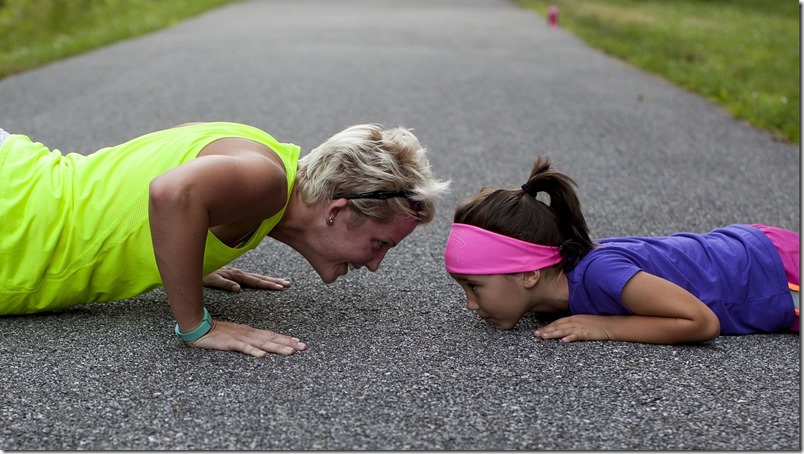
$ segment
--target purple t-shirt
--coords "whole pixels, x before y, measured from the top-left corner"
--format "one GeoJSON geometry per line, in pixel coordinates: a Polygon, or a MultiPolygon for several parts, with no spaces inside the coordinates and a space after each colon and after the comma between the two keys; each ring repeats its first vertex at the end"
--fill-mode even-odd
{"type": "Polygon", "coordinates": [[[673,282],[693,294],[710,307],[720,320],[722,334],[744,334],[788,331],[794,319],[794,306],[780,257],[771,241],[758,229],[745,225],[732,225],[703,234],[680,233],[664,237],[626,237],[597,240],[600,246],[590,251],[568,275],[570,311],[574,314],[625,315],[632,313],[622,304],[621,296],[624,286],[640,270],[673,282]]]}

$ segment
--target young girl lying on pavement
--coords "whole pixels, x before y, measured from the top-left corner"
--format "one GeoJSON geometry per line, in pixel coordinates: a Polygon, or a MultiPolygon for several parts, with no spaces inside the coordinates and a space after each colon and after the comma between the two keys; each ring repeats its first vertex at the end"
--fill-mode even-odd
{"type": "Polygon", "coordinates": [[[536,338],[566,341],[611,340],[663,344],[689,343],[711,340],[716,336],[799,331],[798,287],[800,283],[800,234],[766,225],[732,225],[703,234],[681,233],[663,237],[628,237],[591,240],[574,188],[575,182],[568,176],[553,169],[547,157],[537,159],[526,184],[516,189],[486,188],[457,207],[445,251],[446,270],[465,290],[468,308],[499,329],[512,329],[525,313],[570,313],[535,331],[536,338]],[[550,197],[547,204],[536,198],[540,192],[550,197]]]}

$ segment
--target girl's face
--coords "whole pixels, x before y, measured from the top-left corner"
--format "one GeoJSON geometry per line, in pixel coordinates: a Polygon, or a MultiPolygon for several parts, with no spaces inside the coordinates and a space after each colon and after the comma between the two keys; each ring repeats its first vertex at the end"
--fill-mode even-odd
{"type": "Polygon", "coordinates": [[[500,275],[477,275],[449,274],[453,279],[460,284],[466,294],[467,300],[466,305],[468,309],[474,311],[488,323],[499,329],[510,329],[514,327],[525,313],[530,311],[527,291],[522,274],[500,275]]]}

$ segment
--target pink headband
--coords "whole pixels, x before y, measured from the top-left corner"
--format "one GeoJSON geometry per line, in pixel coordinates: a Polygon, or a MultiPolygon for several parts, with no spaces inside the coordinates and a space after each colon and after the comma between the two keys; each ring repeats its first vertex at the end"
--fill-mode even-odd
{"type": "Polygon", "coordinates": [[[446,270],[452,274],[485,275],[515,273],[539,270],[560,263],[562,259],[559,253],[559,248],[534,244],[485,230],[475,226],[465,224],[455,223],[452,227],[445,248],[445,260],[446,270]]]}

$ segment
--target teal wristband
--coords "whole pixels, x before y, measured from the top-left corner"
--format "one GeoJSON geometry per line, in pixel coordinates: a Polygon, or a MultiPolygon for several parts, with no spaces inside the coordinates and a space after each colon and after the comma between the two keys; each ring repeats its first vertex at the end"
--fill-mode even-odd
{"type": "Polygon", "coordinates": [[[199,326],[193,330],[187,333],[180,333],[178,322],[175,327],[175,333],[186,343],[192,342],[206,335],[212,328],[212,320],[206,308],[203,308],[203,317],[199,326]]]}

